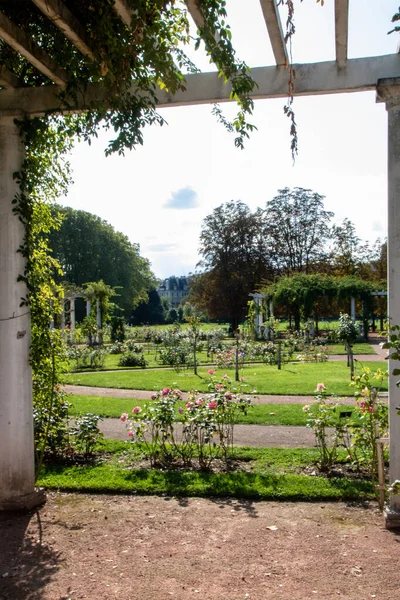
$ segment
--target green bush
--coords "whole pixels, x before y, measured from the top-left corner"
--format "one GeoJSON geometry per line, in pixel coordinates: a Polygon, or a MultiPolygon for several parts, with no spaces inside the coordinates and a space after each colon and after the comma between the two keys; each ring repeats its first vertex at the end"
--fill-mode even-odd
{"type": "Polygon", "coordinates": [[[130,351],[123,353],[119,361],[119,366],[126,367],[137,367],[146,368],[147,364],[143,354],[140,354],[134,351],[130,351]]]}

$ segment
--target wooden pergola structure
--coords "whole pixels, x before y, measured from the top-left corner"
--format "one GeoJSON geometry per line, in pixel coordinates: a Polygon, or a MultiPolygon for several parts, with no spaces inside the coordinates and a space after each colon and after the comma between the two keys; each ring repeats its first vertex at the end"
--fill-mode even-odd
{"type": "MultiPolygon", "coordinates": [[[[24,158],[24,151],[14,117],[43,115],[48,111],[56,111],[62,108],[59,96],[67,81],[68,75],[43,48],[38,45],[0,10],[0,36],[15,52],[20,54],[48,79],[48,83],[34,87],[25,87],[15,74],[0,66],[0,397],[0,510],[33,506],[44,498],[34,489],[34,465],[31,376],[29,364],[30,330],[30,315],[27,309],[20,306],[20,298],[25,296],[24,284],[16,280],[24,268],[23,256],[16,252],[23,238],[23,226],[12,211],[12,200],[18,188],[12,174],[19,170],[24,158]]],[[[335,0],[335,61],[295,65],[296,75],[294,95],[300,96],[376,90],[378,102],[385,102],[388,113],[388,132],[389,154],[388,177],[389,191],[388,195],[389,223],[388,238],[389,314],[394,324],[400,324],[400,58],[398,54],[364,58],[348,59],[348,22],[349,0],[335,0]]],[[[288,55],[276,0],[259,0],[268,36],[271,42],[276,64],[252,69],[251,75],[257,84],[251,96],[255,99],[286,98],[288,91],[288,55]]],[[[198,73],[186,77],[186,91],[180,91],[173,96],[160,90],[158,96],[158,107],[179,106],[230,101],[230,85],[219,78],[217,73],[198,73]]],[[[68,0],[31,0],[36,6],[89,61],[93,58],[92,42],[84,22],[80,22],[68,7],[68,0]]],[[[390,479],[400,479],[400,420],[396,408],[400,403],[400,393],[394,377],[390,375],[390,479]]],[[[84,95],[70,99],[69,109],[73,111],[89,109],[94,100],[107,97],[101,85],[89,83],[84,95]]],[[[109,0],[125,27],[130,28],[132,12],[126,0],[109,0]]],[[[392,496],[386,519],[388,527],[400,526],[400,497],[392,496]]],[[[197,26],[202,26],[201,0],[186,0],[186,4],[197,26]]]]}

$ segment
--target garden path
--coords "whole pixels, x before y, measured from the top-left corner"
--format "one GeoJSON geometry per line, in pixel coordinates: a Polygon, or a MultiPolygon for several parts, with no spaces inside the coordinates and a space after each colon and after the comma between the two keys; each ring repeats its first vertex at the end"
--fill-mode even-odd
{"type": "MultiPolygon", "coordinates": [[[[306,448],[315,447],[315,436],[313,431],[307,427],[295,426],[272,426],[236,424],[234,430],[234,445],[265,448],[268,447],[297,448],[301,447],[306,448]]],[[[106,438],[118,439],[123,441],[128,439],[126,426],[119,419],[111,418],[107,418],[98,425],[106,438]]],[[[179,430],[177,438],[179,441],[179,430]]]]}
{"type": "Polygon", "coordinates": [[[400,577],[398,563],[400,537],[384,529],[382,517],[374,504],[367,506],[322,502],[254,502],[229,498],[191,498],[124,496],[47,493],[47,503],[36,511],[0,515],[1,546],[0,559],[0,599],[9,600],[119,599],[184,600],[244,600],[309,600],[313,598],[359,600],[396,600],[399,596],[400,577]]]}

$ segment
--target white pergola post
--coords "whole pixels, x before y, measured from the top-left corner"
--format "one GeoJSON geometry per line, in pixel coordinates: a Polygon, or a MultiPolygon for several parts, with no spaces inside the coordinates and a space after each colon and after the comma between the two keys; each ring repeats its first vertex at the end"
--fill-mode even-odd
{"type": "MultiPolygon", "coordinates": [[[[400,325],[400,78],[385,80],[379,80],[377,89],[378,101],[385,102],[388,113],[388,313],[392,325],[400,325]]],[[[392,371],[400,365],[394,361],[389,360],[389,420],[390,442],[390,481],[400,480],[400,417],[397,413],[400,402],[400,390],[397,386],[398,376],[393,376],[392,371]]],[[[391,528],[400,527],[400,496],[391,494],[390,504],[386,513],[386,527],[391,528]]]]}
{"type": "Polygon", "coordinates": [[[61,302],[61,331],[64,332],[65,328],[65,299],[62,299],[61,302]]]}
{"type": "Polygon", "coordinates": [[[13,116],[0,116],[0,123],[0,510],[14,510],[30,508],[44,501],[45,497],[42,491],[35,490],[32,390],[32,375],[29,363],[30,341],[30,321],[29,306],[20,306],[21,298],[27,296],[26,284],[17,281],[17,277],[24,273],[25,259],[17,250],[23,242],[24,234],[24,226],[13,212],[12,200],[18,191],[17,185],[13,178],[13,173],[20,170],[24,159],[24,148],[13,116]]]}
{"type": "Polygon", "coordinates": [[[70,300],[70,330],[73,331],[74,331],[76,327],[75,312],[75,297],[71,297],[70,300]]]}
{"type": "Polygon", "coordinates": [[[96,299],[97,319],[97,340],[100,345],[101,343],[101,335],[100,331],[102,326],[102,317],[101,312],[100,297],[96,299]]]}
{"type": "Polygon", "coordinates": [[[354,322],[356,318],[356,307],[355,298],[353,297],[351,297],[351,318],[354,322]]]}
{"type": "Polygon", "coordinates": [[[90,300],[86,300],[86,316],[88,316],[89,317],[91,313],[91,302],[90,300]]]}

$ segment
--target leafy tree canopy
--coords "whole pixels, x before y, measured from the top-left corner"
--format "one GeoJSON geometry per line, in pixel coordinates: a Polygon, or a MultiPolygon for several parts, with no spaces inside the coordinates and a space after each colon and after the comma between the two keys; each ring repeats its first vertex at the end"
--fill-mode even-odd
{"type": "Polygon", "coordinates": [[[264,214],[265,224],[265,234],[272,252],[270,258],[279,272],[289,275],[295,273],[309,273],[316,270],[316,266],[325,259],[326,244],[330,234],[330,221],[334,214],[324,209],[324,196],[310,190],[301,188],[285,188],[278,191],[278,195],[266,203],[266,209],[264,214]]]}
{"type": "Polygon", "coordinates": [[[115,230],[109,223],[90,213],[70,208],[55,206],[54,210],[60,213],[62,217],[62,222],[59,230],[55,230],[50,233],[50,247],[53,251],[54,257],[59,261],[63,273],[62,278],[67,282],[80,286],[89,282],[103,280],[107,285],[118,289],[118,295],[117,302],[127,313],[141,302],[147,300],[148,291],[156,284],[156,279],[150,268],[150,264],[148,260],[140,256],[139,246],[130,242],[127,236],[115,230]]]}
{"type": "Polygon", "coordinates": [[[210,318],[229,318],[233,320],[234,328],[246,313],[248,296],[262,279],[268,276],[267,250],[263,234],[263,227],[260,208],[253,212],[242,202],[231,201],[218,207],[204,220],[200,237],[200,253],[204,259],[197,265],[205,271],[191,278],[190,300],[199,308],[207,312],[210,318]]]}
{"type": "MultiPolygon", "coordinates": [[[[163,124],[164,120],[156,111],[157,91],[164,89],[172,93],[185,89],[185,74],[198,70],[184,52],[185,46],[191,41],[186,3],[181,0],[126,0],[132,11],[130,26],[124,23],[115,10],[113,0],[69,0],[68,9],[84,28],[91,55],[81,53],[67,37],[31,2],[16,0],[12,2],[0,1],[0,7],[10,20],[46,51],[64,72],[65,85],[60,98],[65,109],[73,108],[77,98],[86,93],[88,84],[100,85],[96,99],[89,111],[74,117],[61,127],[89,140],[101,125],[117,133],[106,152],[122,152],[143,142],[143,125],[155,123],[163,124]]],[[[249,94],[255,85],[245,64],[236,58],[231,39],[231,32],[226,20],[225,0],[203,0],[199,7],[205,24],[199,29],[195,38],[196,49],[203,41],[208,55],[222,76],[232,82],[232,97],[239,105],[237,117],[227,125],[236,135],[235,145],[242,147],[244,139],[253,128],[245,119],[254,109],[249,94]]],[[[21,79],[25,87],[48,85],[50,80],[0,39],[0,55],[2,64],[21,79]]]]}

